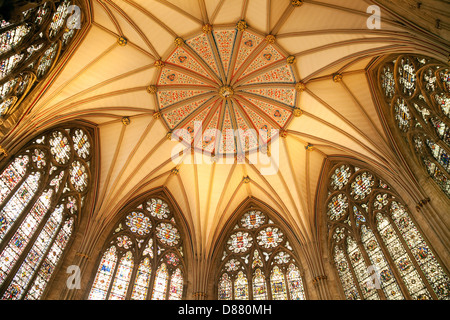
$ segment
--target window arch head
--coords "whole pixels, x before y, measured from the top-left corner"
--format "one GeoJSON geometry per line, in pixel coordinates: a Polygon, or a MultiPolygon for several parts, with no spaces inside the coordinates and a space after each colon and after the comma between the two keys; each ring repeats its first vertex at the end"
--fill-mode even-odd
{"type": "Polygon", "coordinates": [[[413,55],[397,55],[388,57],[382,61],[377,70],[379,93],[386,116],[393,126],[394,131],[398,132],[407,148],[408,152],[414,154],[416,161],[423,169],[424,173],[429,175],[446,195],[450,198],[450,69],[447,65],[430,58],[413,55]]]}
{"type": "Polygon", "coordinates": [[[401,198],[390,186],[373,171],[346,163],[338,163],[332,167],[329,174],[327,187],[328,195],[325,207],[325,215],[327,223],[329,253],[338,276],[346,299],[448,299],[449,293],[450,278],[422,234],[401,198]]]}
{"type": "Polygon", "coordinates": [[[302,300],[306,299],[299,261],[290,243],[287,235],[279,223],[274,222],[266,211],[254,206],[250,206],[239,215],[233,227],[227,234],[222,247],[223,253],[220,260],[216,280],[217,296],[219,300],[288,300],[302,300]]]}
{"type": "Polygon", "coordinates": [[[7,164],[0,175],[0,278],[2,299],[39,299],[43,294],[61,258],[79,220],[80,215],[88,199],[92,181],[92,163],[94,159],[92,132],[87,128],[73,126],[52,129],[39,135],[23,147],[7,164]]]}
{"type": "Polygon", "coordinates": [[[2,120],[7,119],[26,96],[40,81],[44,80],[63,53],[69,46],[81,25],[82,19],[82,7],[78,1],[70,0],[55,1],[45,0],[34,5],[28,6],[18,19],[11,19],[7,21],[0,18],[0,116],[2,120]]]}
{"type": "Polygon", "coordinates": [[[181,300],[184,296],[184,291],[186,275],[184,259],[183,243],[179,225],[176,221],[173,208],[167,198],[162,194],[155,194],[133,203],[122,212],[121,219],[116,225],[105,246],[94,277],[88,299],[95,300],[181,300]]]}

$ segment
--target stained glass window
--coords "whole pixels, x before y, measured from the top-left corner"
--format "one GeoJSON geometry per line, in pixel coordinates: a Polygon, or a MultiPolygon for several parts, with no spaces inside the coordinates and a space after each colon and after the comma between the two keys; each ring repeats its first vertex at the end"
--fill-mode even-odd
{"type": "Polygon", "coordinates": [[[181,236],[170,206],[164,197],[153,196],[124,209],[123,217],[114,229],[105,246],[103,257],[99,260],[99,266],[93,279],[88,299],[93,300],[119,299],[124,300],[179,300],[183,299],[185,278],[181,236]],[[116,252],[114,258],[108,260],[104,257],[112,249],[116,252]],[[107,273],[102,267],[108,262],[107,273]]]}
{"type": "Polygon", "coordinates": [[[44,133],[33,139],[21,149],[15,157],[11,159],[0,175],[0,294],[3,299],[39,299],[44,294],[46,286],[58,264],[60,259],[73,232],[75,222],[86,197],[91,183],[89,175],[86,176],[83,190],[75,188],[70,182],[70,174],[72,163],[77,162],[84,167],[86,174],[90,172],[90,164],[91,156],[81,159],[74,152],[74,146],[73,137],[76,130],[83,132],[87,141],[91,140],[90,135],[85,129],[77,128],[61,129],[57,128],[44,133]],[[51,142],[54,136],[60,136],[65,142],[65,151],[68,155],[67,160],[62,163],[58,161],[57,154],[53,152],[53,146],[51,142]]]}
{"type": "Polygon", "coordinates": [[[423,167],[424,173],[429,175],[449,198],[450,196],[450,110],[449,69],[442,63],[433,59],[407,55],[401,55],[393,57],[388,57],[380,66],[378,70],[379,83],[383,103],[387,116],[392,118],[401,137],[406,146],[415,157],[416,163],[423,167]]]}
{"type": "Polygon", "coordinates": [[[71,0],[55,1],[44,0],[37,2],[22,13],[20,18],[13,21],[0,20],[0,116],[5,120],[15,111],[20,103],[35,86],[39,80],[43,80],[48,74],[69,45],[77,32],[83,18],[81,9],[79,15],[71,14],[70,6],[77,3],[71,0]]]}
{"type": "Polygon", "coordinates": [[[327,224],[329,236],[329,250],[345,296],[347,300],[366,299],[387,299],[391,300],[408,299],[450,299],[450,278],[428,245],[399,197],[391,187],[371,171],[346,164],[337,164],[332,169],[329,177],[327,207],[327,224]],[[343,170],[348,168],[349,178],[339,190],[335,190],[334,177],[336,170],[343,170]],[[329,209],[336,201],[337,195],[342,195],[340,199],[344,202],[347,209],[337,216],[329,215],[329,209]],[[362,181],[370,181],[370,187],[366,188],[361,192],[362,181]]]}
{"type": "Polygon", "coordinates": [[[218,271],[217,279],[218,300],[269,300],[281,299],[302,300],[306,299],[299,261],[296,254],[290,245],[287,236],[280,226],[272,221],[266,213],[255,208],[249,208],[238,218],[234,227],[229,233],[223,244],[223,254],[218,271]]]}

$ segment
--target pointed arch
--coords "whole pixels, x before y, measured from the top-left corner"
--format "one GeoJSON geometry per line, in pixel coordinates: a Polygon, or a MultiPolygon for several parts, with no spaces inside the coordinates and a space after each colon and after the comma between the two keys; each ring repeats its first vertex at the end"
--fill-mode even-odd
{"type": "Polygon", "coordinates": [[[417,180],[423,177],[431,177],[435,184],[449,199],[450,197],[450,70],[447,64],[430,57],[411,54],[397,54],[381,57],[371,69],[371,76],[374,83],[373,89],[375,95],[380,102],[382,113],[395,140],[409,165],[418,170],[413,170],[417,180]]]}
{"type": "Polygon", "coordinates": [[[253,198],[249,198],[242,203],[230,218],[216,244],[216,254],[214,258],[216,267],[213,273],[215,297],[220,300],[263,300],[280,299],[303,300],[307,297],[303,279],[304,275],[298,252],[298,241],[286,223],[278,214],[265,204],[253,198]]]}
{"type": "Polygon", "coordinates": [[[324,201],[320,213],[324,223],[322,229],[326,235],[328,255],[336,275],[340,282],[343,295],[347,300],[362,299],[448,299],[450,280],[449,273],[421,231],[401,196],[374,170],[353,161],[335,161],[328,165],[323,178],[322,193],[324,201]]]}
{"type": "Polygon", "coordinates": [[[186,286],[188,275],[186,251],[190,257],[190,242],[187,237],[185,220],[166,188],[158,188],[147,192],[131,200],[119,211],[101,251],[102,253],[96,264],[96,273],[92,275],[89,285],[89,291],[86,298],[90,300],[107,300],[117,299],[124,300],[180,300],[186,297],[186,286]],[[106,260],[105,256],[111,256],[110,252],[115,252],[113,259],[106,260]],[[116,288],[115,283],[122,286],[116,288]]]}
{"type": "Polygon", "coordinates": [[[21,12],[5,12],[5,17],[9,21],[3,21],[0,27],[0,41],[2,49],[0,51],[0,118],[3,126],[1,130],[4,134],[15,124],[29,106],[24,102],[38,86],[43,91],[54,74],[58,71],[60,62],[67,57],[85,34],[90,25],[91,20],[89,7],[85,1],[79,0],[64,0],[56,2],[48,0],[44,0],[37,3],[24,5],[14,10],[25,10],[21,12]]]}
{"type": "Polygon", "coordinates": [[[15,148],[14,155],[8,160],[0,176],[0,278],[1,286],[0,293],[3,299],[39,299],[45,294],[48,284],[54,277],[55,271],[60,267],[62,259],[71,243],[82,218],[87,216],[95,198],[95,192],[91,192],[97,180],[97,130],[93,127],[89,127],[86,123],[75,123],[63,125],[41,132],[32,139],[15,148]]]}

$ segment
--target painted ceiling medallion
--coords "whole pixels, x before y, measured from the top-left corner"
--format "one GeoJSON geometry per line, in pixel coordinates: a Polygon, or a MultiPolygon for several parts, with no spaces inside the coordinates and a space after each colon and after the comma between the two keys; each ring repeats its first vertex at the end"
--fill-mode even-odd
{"type": "Polygon", "coordinates": [[[260,34],[240,22],[233,28],[208,28],[208,33],[203,29],[196,35],[181,42],[182,38],[177,38],[174,49],[165,61],[159,62],[160,71],[154,92],[158,103],[158,110],[172,138],[179,139],[198,151],[214,155],[241,155],[267,145],[271,139],[276,137],[280,130],[284,131],[297,107],[297,83],[292,64],[296,58],[285,53],[275,42],[260,34]]]}

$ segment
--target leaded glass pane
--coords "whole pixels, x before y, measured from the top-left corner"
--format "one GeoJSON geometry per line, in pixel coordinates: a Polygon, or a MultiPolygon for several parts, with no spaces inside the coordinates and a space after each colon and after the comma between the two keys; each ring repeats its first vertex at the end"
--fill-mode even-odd
{"type": "Polygon", "coordinates": [[[117,269],[109,296],[109,300],[124,300],[129,285],[134,263],[133,262],[133,255],[129,250],[121,259],[117,268],[117,269]]]}
{"type": "Polygon", "coordinates": [[[255,209],[249,209],[240,216],[223,244],[224,248],[220,272],[221,276],[217,281],[219,299],[228,299],[243,300],[252,299],[256,300],[277,299],[287,299],[289,287],[294,291],[290,299],[304,299],[305,295],[299,269],[293,254],[293,249],[289,244],[283,231],[262,211],[255,209]],[[277,272],[282,274],[284,293],[277,292],[273,295],[273,289],[278,290],[281,283],[277,277],[281,277],[277,272]],[[286,283],[286,277],[289,267],[291,277],[286,283]],[[276,270],[273,282],[271,280],[272,270],[276,270]]]}
{"type": "Polygon", "coordinates": [[[266,281],[264,276],[259,268],[255,270],[255,274],[253,277],[253,299],[256,300],[266,300],[267,298],[267,294],[266,281]]]}
{"type": "Polygon", "coordinates": [[[166,298],[166,294],[168,282],[168,274],[167,269],[165,264],[162,264],[158,269],[156,272],[156,276],[152,295],[152,300],[165,300],[166,298]]]}
{"type": "Polygon", "coordinates": [[[221,300],[232,300],[232,284],[228,274],[224,273],[221,278],[219,282],[219,286],[218,299],[221,300]]]}
{"type": "Polygon", "coordinates": [[[234,283],[234,299],[237,300],[247,300],[249,299],[248,292],[248,282],[246,277],[242,271],[241,270],[238,274],[236,279],[234,283]]]}
{"type": "Polygon", "coordinates": [[[104,253],[99,265],[97,273],[89,295],[89,300],[105,300],[115,269],[117,261],[117,255],[116,248],[117,247],[113,246],[104,253]]]}
{"type": "Polygon", "coordinates": [[[183,291],[183,277],[179,268],[177,268],[175,272],[172,275],[170,280],[169,295],[169,300],[181,300],[183,291]]]}
{"type": "Polygon", "coordinates": [[[131,299],[136,300],[145,300],[147,296],[147,292],[149,287],[150,281],[151,271],[151,267],[149,258],[145,258],[139,266],[135,280],[132,294],[131,299]]]}
{"type": "Polygon", "coordinates": [[[287,300],[287,293],[285,280],[285,276],[280,270],[277,265],[275,266],[272,271],[270,277],[271,288],[272,296],[273,300],[287,300]]]}

